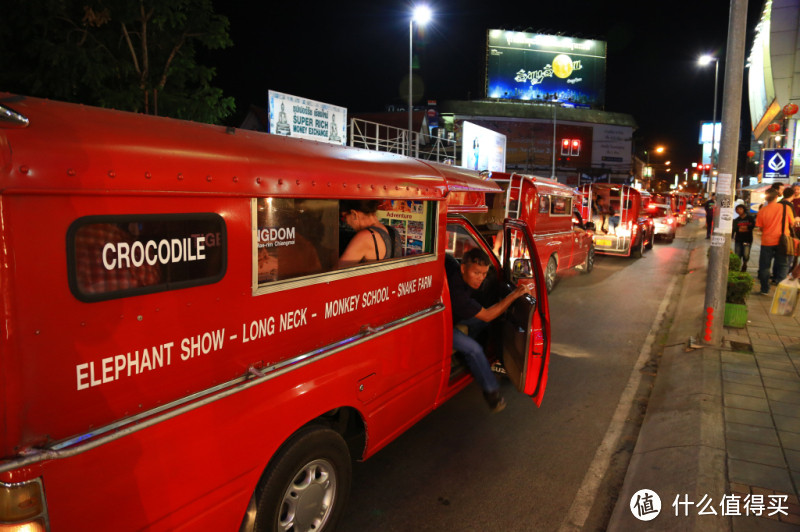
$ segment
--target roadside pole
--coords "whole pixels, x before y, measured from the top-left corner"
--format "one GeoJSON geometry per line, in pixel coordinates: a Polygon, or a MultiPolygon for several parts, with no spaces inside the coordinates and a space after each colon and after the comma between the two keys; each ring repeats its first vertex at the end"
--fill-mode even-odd
{"type": "Polygon", "coordinates": [[[716,207],[713,218],[714,230],[712,234],[706,286],[703,337],[705,345],[721,346],[733,215],[733,206],[734,188],[738,149],[738,135],[740,127],[741,105],[745,56],[745,44],[747,9],[747,0],[731,0],[726,56],[719,166],[716,189],[716,207]]]}

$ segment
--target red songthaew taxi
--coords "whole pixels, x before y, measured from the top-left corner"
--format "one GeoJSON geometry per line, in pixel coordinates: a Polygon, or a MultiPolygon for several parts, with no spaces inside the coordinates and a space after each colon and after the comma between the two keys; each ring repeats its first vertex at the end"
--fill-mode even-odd
{"type": "Polygon", "coordinates": [[[645,249],[652,249],[654,237],[654,223],[647,215],[646,209],[650,199],[650,194],[630,186],[605,183],[584,184],[580,189],[582,197],[581,215],[586,219],[592,220],[595,226],[594,245],[597,253],[615,255],[641,257],[645,249]]]}
{"type": "Polygon", "coordinates": [[[0,339],[0,530],[331,530],[342,513],[351,480],[351,460],[367,459],[473,380],[452,354],[452,314],[444,260],[478,246],[491,258],[491,273],[481,290],[487,298],[500,297],[519,282],[535,285],[531,296],[520,297],[491,328],[484,347],[491,361],[502,359],[514,385],[540,405],[546,386],[550,347],[547,295],[536,240],[524,220],[509,220],[501,227],[507,246],[501,261],[464,214],[487,213],[486,193],[500,193],[498,185],[472,172],[389,154],[259,133],[0,93],[0,284],[4,333],[0,339]],[[340,266],[339,258],[349,239],[339,202],[356,199],[378,200],[381,223],[394,229],[398,253],[387,259],[340,266]],[[512,255],[526,268],[510,269],[512,255]]]}

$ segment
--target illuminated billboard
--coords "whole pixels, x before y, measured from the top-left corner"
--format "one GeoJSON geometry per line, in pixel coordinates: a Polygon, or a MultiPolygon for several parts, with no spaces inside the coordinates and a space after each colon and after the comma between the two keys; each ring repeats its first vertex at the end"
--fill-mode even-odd
{"type": "Polygon", "coordinates": [[[486,170],[504,172],[506,168],[506,136],[486,128],[464,120],[462,132],[462,159],[461,166],[480,171],[486,170]]]}
{"type": "Polygon", "coordinates": [[[572,103],[577,106],[600,108],[604,106],[605,88],[606,45],[604,41],[500,30],[488,30],[488,36],[486,93],[489,98],[532,101],[555,101],[572,103]]]}

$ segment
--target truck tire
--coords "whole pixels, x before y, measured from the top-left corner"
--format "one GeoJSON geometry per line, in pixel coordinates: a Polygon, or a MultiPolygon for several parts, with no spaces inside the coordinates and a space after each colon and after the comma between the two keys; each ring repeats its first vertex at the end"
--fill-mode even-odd
{"type": "Polygon", "coordinates": [[[587,255],[582,272],[586,274],[590,273],[593,269],[595,257],[595,251],[594,246],[595,245],[591,244],[589,249],[587,255]]]}
{"type": "Polygon", "coordinates": [[[644,235],[642,234],[639,238],[631,252],[631,256],[634,258],[640,258],[643,256],[644,248],[644,235]]]}
{"type": "Polygon", "coordinates": [[[334,530],[344,508],[352,478],[352,467],[351,458],[345,441],[337,432],[322,426],[309,426],[299,431],[279,450],[263,476],[256,493],[257,509],[254,530],[261,532],[273,532],[290,530],[323,532],[334,530]]]}
{"type": "Polygon", "coordinates": [[[548,295],[552,290],[556,282],[557,270],[557,262],[555,257],[551,256],[548,261],[547,266],[545,272],[545,285],[548,295]]]}

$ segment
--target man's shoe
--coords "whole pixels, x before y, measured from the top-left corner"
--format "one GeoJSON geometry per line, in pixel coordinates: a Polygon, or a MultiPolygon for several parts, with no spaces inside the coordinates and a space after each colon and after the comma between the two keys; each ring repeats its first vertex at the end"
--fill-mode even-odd
{"type": "Polygon", "coordinates": [[[494,413],[499,412],[505,409],[507,403],[498,390],[490,393],[484,392],[484,397],[490,409],[494,413]]]}

